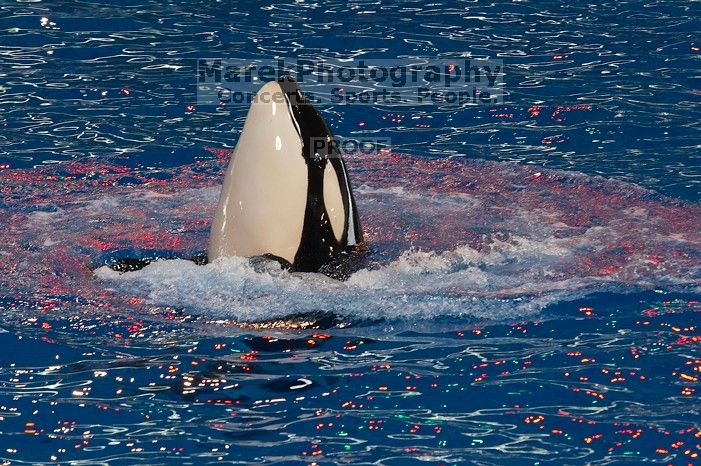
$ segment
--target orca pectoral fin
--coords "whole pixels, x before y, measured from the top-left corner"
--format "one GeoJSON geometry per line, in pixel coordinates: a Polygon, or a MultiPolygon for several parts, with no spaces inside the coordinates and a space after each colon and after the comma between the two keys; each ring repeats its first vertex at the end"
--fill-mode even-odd
{"type": "Polygon", "coordinates": [[[254,256],[249,258],[249,264],[255,272],[260,273],[268,272],[271,273],[279,272],[281,270],[285,270],[290,269],[291,265],[290,262],[285,259],[272,254],[263,254],[265,255],[254,256]]]}
{"type": "Polygon", "coordinates": [[[123,258],[110,263],[105,264],[113,270],[121,273],[137,271],[140,270],[150,264],[154,259],[123,258]]]}
{"type": "Polygon", "coordinates": [[[206,253],[202,253],[189,257],[181,257],[174,254],[172,255],[156,255],[145,257],[136,258],[132,257],[122,257],[103,261],[99,266],[105,265],[115,271],[122,273],[138,271],[149,265],[149,264],[158,260],[166,260],[181,259],[193,261],[197,265],[206,265],[208,262],[206,253]]]}
{"type": "Polygon", "coordinates": [[[319,273],[340,281],[347,281],[350,275],[360,268],[364,258],[367,254],[368,248],[365,243],[361,243],[348,247],[330,261],[321,266],[319,273]]]}

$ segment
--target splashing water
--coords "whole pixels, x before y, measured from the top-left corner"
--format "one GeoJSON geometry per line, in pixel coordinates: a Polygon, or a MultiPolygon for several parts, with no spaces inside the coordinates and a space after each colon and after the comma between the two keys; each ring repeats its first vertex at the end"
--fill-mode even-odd
{"type": "Polygon", "coordinates": [[[49,307],[63,309],[74,302],[149,315],[171,308],[210,320],[257,321],[299,313],[322,311],[353,319],[427,319],[445,316],[484,318],[523,317],[537,312],[548,304],[602,290],[625,291],[663,287],[696,287],[701,281],[699,261],[701,242],[694,226],[701,209],[625,183],[564,172],[538,170],[512,164],[456,159],[425,159],[393,154],[383,156],[353,155],[348,158],[365,236],[372,250],[366,264],[346,282],[337,282],[317,274],[292,274],[281,271],[255,272],[246,259],[228,258],[201,267],[187,260],[159,260],[137,272],[118,273],[103,264],[116,257],[189,257],[206,249],[209,222],[216,204],[222,169],[229,152],[215,150],[216,159],[157,173],[140,172],[113,165],[66,164],[54,169],[8,171],[1,175],[5,193],[2,266],[5,299],[53,302],[49,307]]]}

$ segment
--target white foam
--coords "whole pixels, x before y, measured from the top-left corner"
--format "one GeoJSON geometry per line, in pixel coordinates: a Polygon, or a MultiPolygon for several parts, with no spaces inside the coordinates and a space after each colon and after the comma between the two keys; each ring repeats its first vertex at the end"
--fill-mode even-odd
{"type": "Polygon", "coordinates": [[[560,292],[567,294],[590,283],[590,279],[544,279],[549,263],[556,263],[569,255],[569,251],[558,244],[556,239],[539,245],[525,239],[498,242],[486,251],[479,252],[465,245],[441,254],[430,251],[409,250],[392,263],[358,271],[347,282],[339,282],[318,274],[292,274],[281,270],[255,271],[245,258],[221,258],[203,267],[184,260],[163,260],[155,262],[139,271],[120,274],[106,267],[97,270],[96,275],[124,292],[143,297],[153,305],[183,308],[191,313],[249,321],[261,320],[300,312],[329,311],[355,319],[371,318],[410,319],[443,316],[473,316],[481,318],[511,317],[529,315],[561,297],[560,292]]]}
{"type": "MultiPolygon", "coordinates": [[[[206,249],[209,220],[215,208],[221,186],[117,186],[106,193],[95,191],[89,186],[70,193],[39,212],[34,205],[23,205],[11,218],[1,254],[13,256],[18,277],[5,280],[13,294],[35,293],[35,277],[53,274],[58,282],[45,292],[53,294],[57,285],[102,299],[106,287],[116,290],[112,298],[121,305],[123,298],[142,297],[148,305],[177,307],[190,314],[253,321],[312,311],[329,311],[353,319],[377,318],[417,320],[445,316],[468,316],[499,319],[524,318],[553,302],[574,299],[592,291],[661,287],[698,287],[701,280],[698,237],[691,226],[697,207],[639,198],[631,185],[604,185],[603,192],[620,192],[625,195],[609,198],[589,195],[591,178],[570,176],[558,185],[549,177],[543,187],[537,181],[517,189],[508,176],[516,167],[488,166],[496,179],[483,177],[484,167],[463,173],[460,166],[429,166],[424,172],[412,166],[376,179],[358,172],[357,200],[365,235],[373,254],[369,264],[342,283],[317,274],[292,274],[274,269],[257,273],[246,259],[228,258],[201,267],[184,260],[158,261],[140,271],[120,274],[104,267],[97,271],[98,280],[85,277],[84,268],[75,266],[121,249],[152,251],[164,247],[186,256],[206,249]]],[[[526,170],[517,180],[531,179],[532,174],[526,170]]],[[[35,188],[43,193],[43,183],[35,188]]]]}

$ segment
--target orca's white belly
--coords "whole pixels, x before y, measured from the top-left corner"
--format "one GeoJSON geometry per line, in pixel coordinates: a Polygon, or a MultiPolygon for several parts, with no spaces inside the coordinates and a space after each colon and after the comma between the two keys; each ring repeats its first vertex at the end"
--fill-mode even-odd
{"type": "Polygon", "coordinates": [[[307,197],[307,167],[301,155],[302,143],[293,123],[282,93],[276,82],[265,84],[258,95],[265,94],[276,101],[268,103],[253,103],[249,112],[240,138],[235,149],[225,177],[219,206],[213,222],[208,255],[211,260],[220,256],[249,256],[272,254],[292,263],[300,243],[307,197]]]}

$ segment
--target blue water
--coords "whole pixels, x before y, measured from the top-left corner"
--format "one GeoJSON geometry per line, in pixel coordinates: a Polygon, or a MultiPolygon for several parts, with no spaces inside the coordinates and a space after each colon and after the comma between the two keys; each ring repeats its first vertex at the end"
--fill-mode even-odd
{"type": "Polygon", "coordinates": [[[91,2],[4,2],[0,4],[0,342],[0,460],[7,464],[642,464],[696,464],[700,450],[701,286],[701,167],[699,151],[701,18],[693,3],[624,1],[592,5],[547,2],[480,3],[476,2],[121,2],[112,6],[91,2]],[[456,58],[464,55],[504,60],[506,103],[496,106],[441,107],[325,106],[322,112],[337,136],[390,138],[392,154],[347,157],[371,254],[370,264],[342,285],[317,277],[255,272],[244,260],[200,267],[181,261],[162,261],[132,274],[119,275],[99,266],[120,255],[186,255],[203,252],[223,170],[247,109],[194,106],[197,57],[373,58],[424,57],[456,58]],[[322,328],[252,328],[249,322],[285,322],[322,328]]]}

